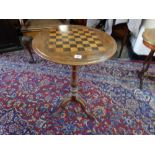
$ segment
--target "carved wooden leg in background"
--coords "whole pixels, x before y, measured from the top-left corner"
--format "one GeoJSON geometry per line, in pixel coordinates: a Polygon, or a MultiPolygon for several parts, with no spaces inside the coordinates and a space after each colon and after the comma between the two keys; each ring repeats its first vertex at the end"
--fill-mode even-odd
{"type": "Polygon", "coordinates": [[[141,71],[138,71],[138,76],[140,80],[140,89],[144,88],[143,87],[143,82],[145,74],[148,70],[150,65],[150,63],[153,57],[155,51],[151,50],[151,51],[145,60],[143,64],[143,67],[141,71]]]}
{"type": "Polygon", "coordinates": [[[31,49],[32,50],[31,46],[32,44],[32,37],[24,36],[22,38],[22,43],[25,49],[27,49],[29,53],[30,57],[29,63],[35,63],[31,49]]]}
{"type": "Polygon", "coordinates": [[[126,35],[125,33],[125,37],[124,35],[122,42],[121,40],[121,47],[118,58],[121,58],[123,49],[125,45],[127,45],[128,40],[129,38],[130,32],[128,31],[126,35]]]}

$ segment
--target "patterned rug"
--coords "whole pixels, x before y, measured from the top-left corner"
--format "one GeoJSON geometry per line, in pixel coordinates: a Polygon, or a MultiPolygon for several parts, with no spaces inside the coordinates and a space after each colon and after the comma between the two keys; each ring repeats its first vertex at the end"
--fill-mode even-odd
{"type": "MultiPolygon", "coordinates": [[[[51,115],[52,111],[56,109],[58,106],[62,97],[70,92],[70,67],[65,65],[55,64],[42,59],[34,54],[35,59],[37,60],[37,64],[29,64],[27,54],[23,51],[19,51],[15,52],[0,55],[0,134],[41,134],[45,135],[50,134],[101,134],[109,135],[114,134],[155,134],[155,81],[148,79],[144,79],[144,86],[143,90],[138,90],[139,82],[136,71],[141,69],[142,64],[137,62],[112,60],[96,65],[85,66],[79,68],[79,90],[86,101],[90,111],[96,117],[96,121],[89,119],[83,112],[78,104],[72,103],[67,106],[64,111],[61,112],[56,115],[51,115]]],[[[155,74],[155,65],[152,64],[149,70],[150,74],[155,74]]]]}

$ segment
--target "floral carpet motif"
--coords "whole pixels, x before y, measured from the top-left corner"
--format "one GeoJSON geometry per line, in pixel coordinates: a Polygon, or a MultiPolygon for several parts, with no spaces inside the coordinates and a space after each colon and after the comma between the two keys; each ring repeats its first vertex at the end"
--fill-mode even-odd
{"type": "MultiPolygon", "coordinates": [[[[71,103],[62,111],[56,115],[52,115],[52,113],[58,106],[62,97],[70,92],[70,67],[66,65],[56,64],[47,61],[40,58],[34,54],[35,59],[37,60],[37,64],[28,64],[28,57],[25,51],[18,51],[4,54],[0,54],[0,134],[45,134],[43,135],[52,134],[108,134],[155,134],[155,81],[146,78],[144,81],[144,86],[143,90],[138,89],[139,85],[139,80],[137,77],[137,70],[141,69],[143,63],[119,60],[111,60],[95,65],[84,66],[79,68],[79,90],[82,96],[86,101],[90,111],[96,118],[96,120],[89,119],[83,112],[79,104],[71,103]]],[[[155,74],[155,64],[151,64],[149,71],[150,74],[155,74]]]]}

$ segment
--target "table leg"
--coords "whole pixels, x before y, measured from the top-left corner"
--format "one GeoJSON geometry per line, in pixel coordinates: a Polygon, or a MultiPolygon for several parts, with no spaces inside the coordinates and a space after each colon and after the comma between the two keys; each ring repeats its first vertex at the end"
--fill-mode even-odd
{"type": "Polygon", "coordinates": [[[86,102],[82,98],[78,92],[78,83],[77,70],[77,66],[72,66],[72,70],[71,83],[71,94],[63,99],[62,100],[56,112],[60,112],[63,109],[72,101],[77,103],[81,105],[82,110],[86,113],[89,118],[94,119],[94,116],[88,112],[86,105],[86,102]]]}
{"type": "Polygon", "coordinates": [[[35,63],[35,62],[32,52],[32,47],[31,49],[32,44],[32,40],[33,38],[32,37],[24,36],[22,38],[22,43],[25,49],[27,49],[29,53],[30,57],[29,63],[35,63]]]}
{"type": "Polygon", "coordinates": [[[143,81],[145,73],[148,71],[150,64],[151,61],[153,57],[155,51],[151,50],[151,51],[145,60],[143,64],[143,67],[141,71],[138,71],[138,76],[140,80],[140,89],[142,89],[143,85],[143,81]]]}

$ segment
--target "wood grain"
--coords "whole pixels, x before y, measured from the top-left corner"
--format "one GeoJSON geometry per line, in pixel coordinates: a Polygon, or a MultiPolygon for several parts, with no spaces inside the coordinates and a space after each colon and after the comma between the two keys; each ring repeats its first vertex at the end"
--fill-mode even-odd
{"type": "Polygon", "coordinates": [[[152,29],[145,29],[145,30],[142,36],[143,36],[143,40],[149,44],[153,46],[155,46],[155,28],[150,28],[152,29]]]}
{"type": "Polygon", "coordinates": [[[115,40],[110,36],[104,32],[103,32],[99,30],[77,25],[60,25],[58,26],[54,26],[49,29],[44,29],[35,36],[33,42],[32,41],[32,46],[35,52],[42,57],[53,62],[62,64],[73,65],[73,66],[80,65],[85,65],[98,63],[106,60],[109,59],[115,54],[117,47],[115,40]],[[71,39],[66,41],[62,36],[66,36],[67,39],[71,39]],[[55,45],[58,45],[58,41],[60,41],[61,47],[55,45]],[[75,47],[71,48],[71,44],[77,45],[75,47]],[[85,41],[80,39],[82,38],[86,40],[85,41]],[[89,48],[84,47],[89,45],[89,48]],[[78,43],[78,39],[79,37],[80,41],[78,43]],[[89,41],[92,39],[93,42],[89,41]],[[79,46],[79,48],[76,47],[79,46]]]}

